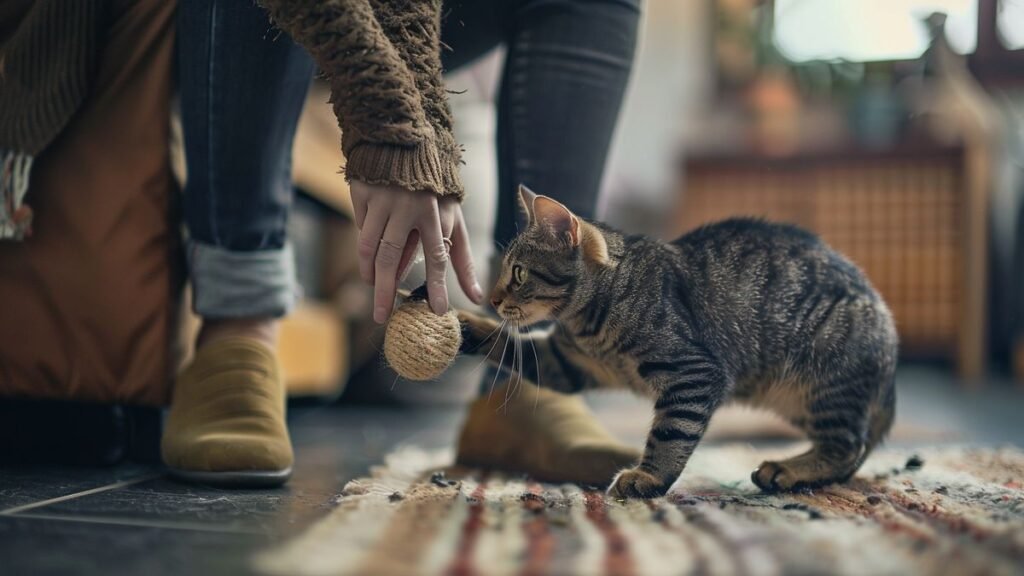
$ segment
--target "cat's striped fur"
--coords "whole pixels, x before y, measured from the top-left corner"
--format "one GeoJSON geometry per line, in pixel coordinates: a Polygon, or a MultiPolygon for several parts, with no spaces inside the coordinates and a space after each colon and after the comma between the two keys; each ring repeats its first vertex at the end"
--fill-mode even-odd
{"type": "MultiPolygon", "coordinates": [[[[491,300],[502,317],[524,325],[555,319],[555,328],[546,336],[534,338],[538,360],[531,354],[522,355],[524,375],[546,387],[569,393],[594,388],[629,388],[654,400],[655,415],[641,463],[615,477],[609,492],[618,497],[650,497],[663,494],[682,471],[715,409],[729,400],[772,409],[806,432],[813,445],[808,452],[782,462],[765,462],[752,474],[753,481],[764,490],[787,490],[848,479],[889,430],[893,417],[897,336],[889,310],[859,269],[815,236],[795,227],[737,218],[700,228],[670,243],[623,235],[601,224],[582,221],[556,202],[523,189],[520,193],[531,223],[508,247],[491,300]]],[[[462,313],[466,350],[491,350],[492,361],[503,360],[493,319],[462,313]]]]}

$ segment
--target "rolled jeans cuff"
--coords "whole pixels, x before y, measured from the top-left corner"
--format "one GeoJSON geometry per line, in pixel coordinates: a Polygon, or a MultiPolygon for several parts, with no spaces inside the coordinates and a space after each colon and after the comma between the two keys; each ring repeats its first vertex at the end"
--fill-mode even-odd
{"type": "Polygon", "coordinates": [[[299,296],[298,286],[296,281],[293,251],[289,243],[280,249],[252,251],[234,251],[190,240],[187,250],[193,288],[193,309],[200,316],[208,318],[282,317],[292,310],[299,296]]]}

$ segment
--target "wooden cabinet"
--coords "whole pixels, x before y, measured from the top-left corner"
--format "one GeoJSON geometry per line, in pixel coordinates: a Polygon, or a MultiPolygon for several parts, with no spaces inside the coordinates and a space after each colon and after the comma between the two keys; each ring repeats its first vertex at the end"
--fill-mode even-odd
{"type": "Polygon", "coordinates": [[[690,157],[685,163],[684,185],[673,220],[675,235],[705,223],[739,215],[756,216],[793,223],[817,232],[831,245],[847,255],[863,269],[890,305],[897,323],[904,355],[916,357],[945,357],[956,363],[960,375],[971,380],[982,375],[986,357],[986,235],[983,221],[969,216],[985,208],[968,194],[964,179],[964,155],[961,148],[918,147],[884,152],[857,150],[823,151],[782,158],[735,154],[708,154],[690,157]]]}

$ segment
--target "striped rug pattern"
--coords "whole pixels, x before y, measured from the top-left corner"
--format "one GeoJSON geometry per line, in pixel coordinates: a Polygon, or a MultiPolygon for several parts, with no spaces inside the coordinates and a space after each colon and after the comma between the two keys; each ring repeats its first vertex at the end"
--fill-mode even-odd
{"type": "Polygon", "coordinates": [[[701,446],[668,497],[650,501],[611,502],[601,491],[569,485],[540,484],[520,477],[474,471],[443,471],[452,453],[401,449],[369,477],[348,483],[331,513],[300,536],[255,558],[258,571],[276,575],[394,575],[443,574],[462,576],[500,574],[664,575],[693,574],[756,576],[782,574],[950,574],[1024,574],[1024,453],[1017,449],[939,448],[914,452],[882,451],[873,455],[849,484],[796,494],[764,495],[749,482],[749,471],[764,459],[795,453],[751,449],[745,445],[701,446]]]}

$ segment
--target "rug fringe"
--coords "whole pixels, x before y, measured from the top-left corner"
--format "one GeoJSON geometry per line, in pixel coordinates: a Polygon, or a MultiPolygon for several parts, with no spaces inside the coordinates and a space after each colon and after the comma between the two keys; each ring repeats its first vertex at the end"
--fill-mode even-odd
{"type": "Polygon", "coordinates": [[[2,161],[2,172],[0,172],[0,239],[21,240],[31,235],[32,212],[28,206],[22,204],[29,187],[31,169],[34,161],[34,157],[26,153],[7,150],[0,150],[0,161],[2,161]]]}

